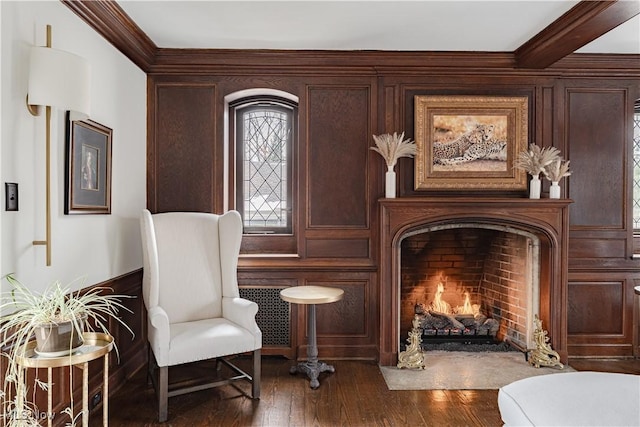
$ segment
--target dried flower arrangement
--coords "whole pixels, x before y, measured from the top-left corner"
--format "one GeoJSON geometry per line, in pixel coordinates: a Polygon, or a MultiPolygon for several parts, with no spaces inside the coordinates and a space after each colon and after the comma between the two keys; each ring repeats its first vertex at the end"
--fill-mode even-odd
{"type": "Polygon", "coordinates": [[[545,169],[554,162],[560,160],[559,154],[560,152],[556,147],[548,147],[542,148],[534,143],[529,145],[529,150],[522,151],[518,156],[515,163],[516,167],[523,169],[530,175],[539,178],[540,173],[544,173],[546,177],[545,169]]]}
{"type": "Polygon", "coordinates": [[[558,159],[553,162],[545,167],[544,173],[547,178],[552,182],[557,182],[564,177],[571,175],[571,171],[569,169],[569,165],[570,161],[565,162],[561,159],[558,159]]]}
{"type": "Polygon", "coordinates": [[[393,135],[389,134],[383,134],[378,136],[374,135],[373,136],[376,146],[369,148],[379,153],[384,159],[389,171],[393,170],[394,167],[400,157],[413,157],[416,153],[416,144],[412,141],[410,139],[404,140],[404,131],[399,136],[395,131],[393,135]]]}

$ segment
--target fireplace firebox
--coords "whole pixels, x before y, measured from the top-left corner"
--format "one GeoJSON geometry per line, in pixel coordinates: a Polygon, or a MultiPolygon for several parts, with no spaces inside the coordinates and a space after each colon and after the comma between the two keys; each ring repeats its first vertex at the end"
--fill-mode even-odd
{"type": "Polygon", "coordinates": [[[539,239],[532,233],[503,226],[458,222],[459,223],[430,226],[406,234],[400,245],[401,276],[400,281],[400,347],[403,348],[415,316],[419,321],[424,349],[435,345],[453,343],[456,349],[465,350],[478,348],[464,344],[482,344],[481,349],[488,350],[490,344],[497,344],[496,349],[512,348],[523,350],[535,347],[532,330],[534,316],[538,315],[539,277],[539,239]]]}
{"type": "Polygon", "coordinates": [[[548,332],[552,345],[565,363],[567,358],[567,289],[568,211],[571,200],[477,197],[414,197],[380,200],[380,225],[381,229],[380,252],[380,364],[385,366],[396,365],[401,342],[405,340],[415,314],[420,316],[424,335],[451,334],[459,336],[485,334],[516,343],[518,347],[530,347],[533,316],[537,314],[548,332]],[[497,299],[496,294],[506,294],[521,301],[512,309],[510,299],[497,299]],[[481,263],[484,270],[477,268],[481,263]]]}

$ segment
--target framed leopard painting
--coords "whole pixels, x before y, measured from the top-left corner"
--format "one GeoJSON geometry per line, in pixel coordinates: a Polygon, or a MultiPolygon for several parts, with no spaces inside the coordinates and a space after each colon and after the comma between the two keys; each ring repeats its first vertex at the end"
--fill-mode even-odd
{"type": "Polygon", "coordinates": [[[415,96],[415,138],[417,150],[415,165],[415,190],[527,190],[526,173],[520,169],[514,167],[518,153],[528,147],[528,97],[456,96],[415,96]]]}

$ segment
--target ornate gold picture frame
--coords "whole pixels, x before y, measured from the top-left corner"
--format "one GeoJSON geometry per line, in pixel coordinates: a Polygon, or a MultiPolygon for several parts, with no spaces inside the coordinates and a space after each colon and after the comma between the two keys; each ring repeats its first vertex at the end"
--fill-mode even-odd
{"type": "Polygon", "coordinates": [[[526,190],[527,186],[526,172],[514,167],[518,153],[528,147],[528,97],[455,96],[415,96],[415,138],[417,149],[415,165],[415,190],[526,190]]]}

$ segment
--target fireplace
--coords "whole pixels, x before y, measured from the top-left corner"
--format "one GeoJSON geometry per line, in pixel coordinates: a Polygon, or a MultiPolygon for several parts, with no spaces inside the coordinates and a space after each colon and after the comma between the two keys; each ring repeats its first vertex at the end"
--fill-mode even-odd
{"type": "MultiPolygon", "coordinates": [[[[401,342],[405,340],[415,311],[429,311],[430,305],[435,299],[452,307],[465,307],[465,293],[472,311],[474,305],[483,307],[485,316],[499,321],[495,336],[515,343],[517,347],[531,348],[532,317],[536,314],[541,318],[544,328],[548,331],[552,346],[566,363],[567,355],[567,276],[568,210],[570,200],[545,199],[535,200],[519,198],[419,198],[381,199],[380,204],[381,245],[380,250],[380,365],[396,365],[401,342]],[[491,264],[501,263],[499,252],[520,252],[518,259],[504,277],[492,277],[491,264]],[[437,251],[439,255],[430,254],[438,240],[461,251],[472,252],[473,246],[483,249],[467,258],[457,256],[454,250],[448,249],[451,253],[443,257],[442,244],[437,251]],[[520,302],[511,314],[508,300],[494,301],[496,292],[516,294],[520,302]],[[486,270],[480,273],[472,268],[480,257],[486,270]],[[508,291],[496,290],[496,286],[502,286],[507,282],[514,287],[508,291]],[[486,253],[493,246],[498,255],[486,253]],[[413,264],[421,264],[422,269],[415,269],[413,264]]],[[[463,328],[443,327],[454,334],[471,334],[463,328]]]]}
{"type": "Polygon", "coordinates": [[[433,348],[443,344],[445,348],[467,349],[479,347],[468,344],[481,344],[480,349],[487,350],[493,348],[503,349],[512,347],[522,350],[535,347],[532,331],[534,315],[539,315],[539,238],[530,232],[492,224],[458,222],[458,223],[430,226],[406,234],[400,245],[400,347],[403,348],[415,317],[419,320],[424,348],[433,348]]]}

